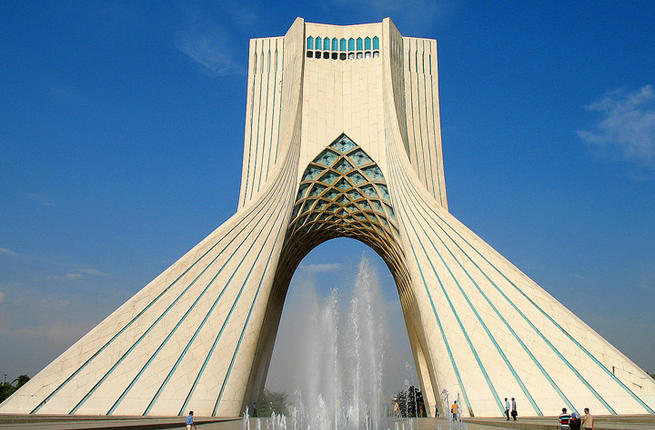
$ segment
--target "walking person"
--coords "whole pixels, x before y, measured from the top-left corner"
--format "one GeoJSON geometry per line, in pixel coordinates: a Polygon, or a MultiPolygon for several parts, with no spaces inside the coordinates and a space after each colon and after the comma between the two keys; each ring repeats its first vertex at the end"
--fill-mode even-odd
{"type": "Polygon", "coordinates": [[[508,398],[505,398],[505,412],[506,420],[509,421],[510,419],[509,413],[510,411],[510,404],[508,398]]]}
{"type": "Polygon", "coordinates": [[[438,404],[435,404],[435,418],[438,418],[439,417],[439,413],[438,404]]]}
{"type": "Polygon", "coordinates": [[[515,398],[512,398],[511,401],[511,415],[514,421],[516,421],[518,413],[517,412],[517,407],[516,403],[515,398]]]}
{"type": "Polygon", "coordinates": [[[582,417],[582,421],[581,425],[584,430],[594,430],[594,418],[590,413],[589,408],[584,408],[585,415],[582,417]]]}
{"type": "Polygon", "coordinates": [[[192,428],[197,429],[197,427],[194,422],[193,419],[194,412],[192,411],[190,411],[188,416],[187,416],[185,421],[186,427],[187,430],[191,430],[192,428]]]}
{"type": "Polygon", "coordinates": [[[457,401],[455,400],[451,407],[451,411],[453,420],[456,421],[457,421],[457,414],[458,408],[457,401]]]}
{"type": "Polygon", "coordinates": [[[575,411],[571,413],[571,418],[569,424],[570,430],[580,430],[580,427],[581,423],[579,415],[575,411]]]}
{"type": "Polygon", "coordinates": [[[559,421],[560,429],[563,430],[570,430],[570,420],[571,416],[567,413],[567,409],[566,408],[562,408],[562,414],[559,415],[559,421]]]}

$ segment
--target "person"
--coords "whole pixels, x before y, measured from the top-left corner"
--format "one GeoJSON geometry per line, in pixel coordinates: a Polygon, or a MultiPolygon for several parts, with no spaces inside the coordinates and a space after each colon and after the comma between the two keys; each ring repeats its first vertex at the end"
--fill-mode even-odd
{"type": "Polygon", "coordinates": [[[580,423],[581,425],[580,419],[577,413],[578,412],[573,411],[571,414],[571,418],[569,422],[569,424],[570,430],[580,430],[580,423]]]}
{"type": "Polygon", "coordinates": [[[187,430],[191,430],[192,427],[196,429],[198,429],[197,428],[193,420],[194,411],[190,411],[188,416],[187,416],[185,421],[186,427],[187,430]]]}
{"type": "Polygon", "coordinates": [[[438,404],[435,404],[435,417],[437,418],[439,417],[439,413],[438,404]]]}
{"type": "Polygon", "coordinates": [[[584,408],[585,415],[582,419],[582,421],[581,425],[584,430],[593,430],[594,428],[594,419],[590,412],[589,408],[584,408]]]}
{"type": "Polygon", "coordinates": [[[511,415],[514,421],[516,421],[518,413],[517,412],[517,407],[516,403],[515,398],[512,398],[511,401],[512,408],[511,409],[511,415]]]}
{"type": "Polygon", "coordinates": [[[571,416],[567,413],[567,409],[566,408],[562,408],[562,414],[559,415],[559,419],[560,429],[565,430],[570,430],[570,426],[569,424],[571,416]]]}
{"type": "Polygon", "coordinates": [[[424,407],[421,403],[421,405],[419,405],[419,410],[418,415],[419,417],[423,417],[425,416],[425,412],[424,407]]]}
{"type": "Polygon", "coordinates": [[[455,400],[451,407],[451,409],[453,420],[457,420],[457,407],[458,409],[457,401],[455,400]]]}
{"type": "Polygon", "coordinates": [[[509,421],[510,419],[509,415],[510,409],[510,404],[508,398],[505,398],[505,412],[506,420],[509,421]]]}

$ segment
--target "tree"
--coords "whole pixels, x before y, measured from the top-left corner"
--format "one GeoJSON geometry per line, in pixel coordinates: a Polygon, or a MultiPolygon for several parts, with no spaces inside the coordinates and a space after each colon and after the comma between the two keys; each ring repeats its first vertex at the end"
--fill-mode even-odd
{"type": "Polygon", "coordinates": [[[260,417],[269,417],[274,413],[277,415],[288,415],[287,404],[287,394],[282,392],[274,392],[264,389],[264,390],[257,404],[257,415],[260,417]]]}
{"type": "Polygon", "coordinates": [[[2,402],[14,393],[18,389],[30,380],[30,377],[26,375],[21,375],[10,383],[4,382],[0,383],[0,403],[2,402]]]}

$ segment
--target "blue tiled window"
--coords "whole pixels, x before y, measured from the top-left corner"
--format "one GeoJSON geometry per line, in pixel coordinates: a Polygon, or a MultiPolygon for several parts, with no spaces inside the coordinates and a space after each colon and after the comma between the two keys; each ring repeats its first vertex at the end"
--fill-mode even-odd
{"type": "Polygon", "coordinates": [[[314,38],[310,36],[307,39],[307,49],[314,49],[314,38]]]}

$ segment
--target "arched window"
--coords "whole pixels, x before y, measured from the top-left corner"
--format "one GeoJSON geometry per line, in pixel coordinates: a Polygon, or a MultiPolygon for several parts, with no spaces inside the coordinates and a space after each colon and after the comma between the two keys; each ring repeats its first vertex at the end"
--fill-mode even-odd
{"type": "Polygon", "coordinates": [[[322,39],[319,37],[317,37],[315,41],[315,49],[318,50],[322,49],[322,39]]]}
{"type": "Polygon", "coordinates": [[[349,38],[348,41],[348,50],[350,51],[354,51],[355,49],[355,42],[353,38],[349,38]]]}
{"type": "Polygon", "coordinates": [[[370,50],[371,48],[371,41],[370,37],[366,37],[365,40],[365,50],[370,50]]]}
{"type": "Polygon", "coordinates": [[[326,50],[330,50],[330,39],[327,37],[325,37],[324,40],[324,49],[326,50]]]}
{"type": "Polygon", "coordinates": [[[348,59],[351,60],[355,59],[355,54],[352,52],[348,54],[348,59]]]}
{"type": "Polygon", "coordinates": [[[361,59],[363,58],[363,54],[362,52],[358,52],[356,57],[357,59],[361,59]]]}
{"type": "Polygon", "coordinates": [[[363,41],[361,37],[358,37],[356,41],[356,49],[359,51],[363,50],[363,41]]]}
{"type": "Polygon", "coordinates": [[[337,38],[333,38],[332,41],[332,51],[338,51],[338,40],[337,38]]]}
{"type": "Polygon", "coordinates": [[[345,38],[341,38],[340,41],[340,51],[346,51],[346,40],[345,38]]]}
{"type": "Polygon", "coordinates": [[[373,49],[379,49],[379,39],[376,35],[373,39],[373,49]]]}
{"type": "Polygon", "coordinates": [[[307,39],[307,49],[313,49],[314,47],[314,38],[310,36],[307,39]]]}

